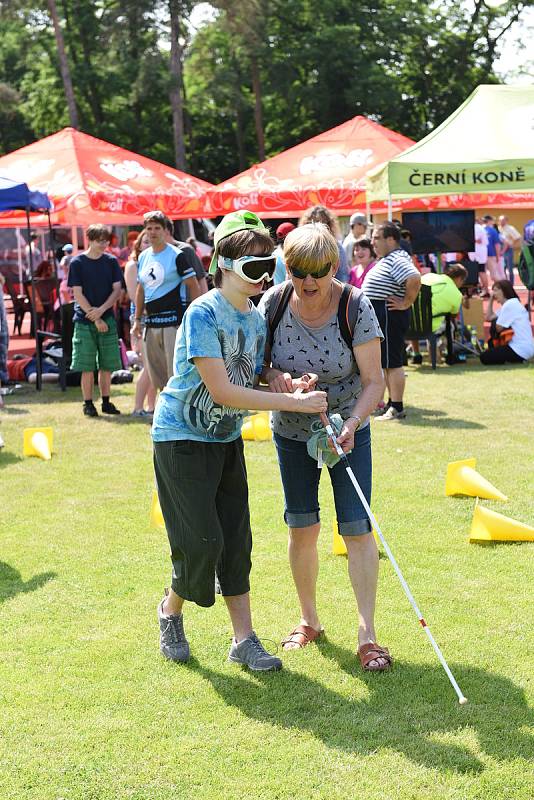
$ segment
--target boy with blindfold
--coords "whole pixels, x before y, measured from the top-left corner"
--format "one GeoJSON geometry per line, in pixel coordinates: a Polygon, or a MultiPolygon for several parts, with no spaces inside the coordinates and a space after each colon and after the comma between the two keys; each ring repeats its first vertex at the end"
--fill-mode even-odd
{"type": "Polygon", "coordinates": [[[262,369],[266,337],[265,321],[250,299],[261,293],[267,280],[271,279],[275,268],[274,245],[267,229],[254,213],[242,211],[227,215],[215,230],[213,259],[209,268],[216,288],[194,301],[186,312],[175,343],[174,372],[158,401],[153,422],[154,460],[160,502],[170,543],[173,568],[171,587],[158,607],[161,653],[168,659],[185,662],[189,657],[189,645],[184,632],[182,609],[186,599],[206,608],[214,604],[216,580],[229,612],[234,634],[228,660],[259,671],[279,670],[282,661],[266,652],[252,628],[249,594],[252,540],[249,515],[247,477],[241,435],[242,422],[247,410],[271,410],[319,412],[327,408],[325,392],[294,393],[301,384],[296,379],[293,391],[277,394],[257,390],[262,369]]]}

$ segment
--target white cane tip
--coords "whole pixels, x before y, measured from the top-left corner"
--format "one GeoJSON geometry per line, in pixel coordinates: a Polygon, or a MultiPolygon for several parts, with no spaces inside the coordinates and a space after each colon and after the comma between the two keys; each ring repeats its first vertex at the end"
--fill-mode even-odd
{"type": "Polygon", "coordinates": [[[462,705],[468,704],[467,703],[468,701],[466,697],[461,697],[459,700],[459,704],[462,705]]]}

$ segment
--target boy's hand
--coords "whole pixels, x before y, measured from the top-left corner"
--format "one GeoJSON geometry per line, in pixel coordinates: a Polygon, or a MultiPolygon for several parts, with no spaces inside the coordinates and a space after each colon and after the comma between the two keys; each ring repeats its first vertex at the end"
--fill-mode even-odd
{"type": "Polygon", "coordinates": [[[98,308],[90,307],[86,313],[86,316],[90,321],[95,322],[100,316],[98,308]]]}
{"type": "Polygon", "coordinates": [[[97,329],[100,333],[106,333],[108,330],[108,326],[106,322],[99,318],[97,318],[94,322],[95,325],[97,329]]]}
{"type": "Polygon", "coordinates": [[[296,410],[311,414],[316,413],[326,412],[328,408],[327,396],[326,392],[320,391],[313,391],[308,393],[295,395],[296,406],[296,410]]]}

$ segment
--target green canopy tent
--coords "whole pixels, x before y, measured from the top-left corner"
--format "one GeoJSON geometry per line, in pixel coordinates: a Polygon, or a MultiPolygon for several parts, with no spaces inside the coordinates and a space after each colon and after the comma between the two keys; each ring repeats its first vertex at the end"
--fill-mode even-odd
{"type": "Polygon", "coordinates": [[[391,208],[391,200],[417,197],[448,195],[491,195],[492,204],[513,207],[516,193],[524,193],[528,206],[534,203],[534,176],[534,86],[480,85],[454,113],[429,135],[390,161],[375,168],[366,175],[367,195],[370,202],[388,200],[391,208]],[[504,197],[512,198],[508,204],[504,197]]]}

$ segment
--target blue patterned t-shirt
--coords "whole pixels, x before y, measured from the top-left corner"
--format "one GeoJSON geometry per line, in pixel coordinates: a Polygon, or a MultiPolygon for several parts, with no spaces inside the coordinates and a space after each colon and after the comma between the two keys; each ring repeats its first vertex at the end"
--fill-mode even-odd
{"type": "Polygon", "coordinates": [[[247,412],[215,403],[202,380],[194,362],[196,357],[223,358],[231,384],[253,389],[255,375],[262,371],[266,338],[266,324],[264,318],[251,303],[249,312],[239,312],[216,288],[192,302],[185,314],[177,335],[174,356],[174,373],[159,398],[153,420],[152,435],[153,441],[191,440],[209,442],[229,442],[239,438],[243,419],[247,412]]]}

